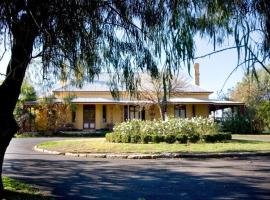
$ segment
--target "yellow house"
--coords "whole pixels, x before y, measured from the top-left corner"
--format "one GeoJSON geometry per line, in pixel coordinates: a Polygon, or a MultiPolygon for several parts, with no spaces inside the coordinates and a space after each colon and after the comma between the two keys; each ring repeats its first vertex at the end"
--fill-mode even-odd
{"type": "MultiPolygon", "coordinates": [[[[160,113],[157,105],[149,100],[141,99],[131,99],[125,90],[120,90],[120,98],[116,99],[112,97],[108,83],[109,78],[108,74],[102,74],[91,83],[84,84],[81,88],[79,88],[69,84],[64,85],[61,87],[52,91],[56,98],[56,102],[61,103],[64,98],[71,95],[75,97],[70,101],[76,105],[76,110],[68,112],[68,123],[72,123],[74,128],[80,130],[96,130],[110,128],[115,124],[130,119],[134,119],[151,120],[160,118],[160,113]]],[[[180,92],[173,95],[168,101],[167,115],[175,117],[188,118],[201,116],[202,117],[209,117],[210,112],[222,108],[239,106],[244,104],[239,102],[225,101],[221,101],[210,99],[209,96],[212,92],[201,88],[199,85],[199,65],[195,63],[195,84],[189,84],[180,92]]]]}

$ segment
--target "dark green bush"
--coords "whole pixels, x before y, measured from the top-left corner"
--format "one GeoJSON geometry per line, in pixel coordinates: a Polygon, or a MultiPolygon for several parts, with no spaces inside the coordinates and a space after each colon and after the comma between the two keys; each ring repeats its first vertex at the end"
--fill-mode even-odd
{"type": "Polygon", "coordinates": [[[217,134],[205,134],[207,135],[203,135],[202,138],[204,142],[211,143],[217,142],[219,140],[217,136],[217,134]]]}
{"type": "Polygon", "coordinates": [[[224,139],[227,140],[232,140],[232,136],[231,133],[220,133],[224,135],[224,139]]]}
{"type": "Polygon", "coordinates": [[[255,126],[252,120],[247,116],[242,116],[236,115],[238,116],[232,116],[228,117],[223,121],[221,123],[222,131],[227,132],[229,132],[237,134],[250,134],[255,132],[255,126]]]}
{"type": "Polygon", "coordinates": [[[197,134],[189,134],[188,137],[188,142],[192,143],[196,143],[200,140],[200,136],[197,134]]]}
{"type": "Polygon", "coordinates": [[[219,133],[217,134],[206,134],[202,136],[202,140],[205,142],[209,143],[220,142],[228,140],[231,140],[231,134],[229,133],[219,133]]]}
{"type": "Polygon", "coordinates": [[[140,143],[141,141],[141,136],[138,134],[131,134],[130,141],[132,143],[140,143]]]}
{"type": "Polygon", "coordinates": [[[176,142],[176,141],[183,144],[188,142],[192,143],[196,143],[200,140],[204,142],[209,143],[220,142],[233,139],[232,138],[231,133],[227,133],[207,134],[201,135],[201,136],[197,134],[189,134],[191,135],[184,134],[180,134],[176,135],[172,134],[163,135],[157,134],[149,135],[151,134],[140,134],[142,135],[136,134],[132,135],[132,134],[109,133],[108,133],[106,135],[106,141],[110,142],[121,143],[144,143],[146,144],[150,142],[157,143],[163,142],[170,143],[170,144],[176,142]]]}
{"type": "Polygon", "coordinates": [[[152,136],[152,140],[150,140],[154,143],[157,143],[164,142],[164,135],[157,134],[153,134],[152,136]]]}
{"type": "Polygon", "coordinates": [[[152,138],[151,135],[147,134],[142,134],[141,137],[141,142],[146,144],[150,142],[151,142],[152,138]]]}
{"type": "Polygon", "coordinates": [[[175,142],[176,140],[176,135],[170,134],[166,135],[165,136],[165,142],[170,144],[175,142]]]}
{"type": "Polygon", "coordinates": [[[176,136],[176,140],[180,143],[182,144],[187,143],[188,139],[188,136],[184,134],[179,134],[177,135],[176,136]]]}

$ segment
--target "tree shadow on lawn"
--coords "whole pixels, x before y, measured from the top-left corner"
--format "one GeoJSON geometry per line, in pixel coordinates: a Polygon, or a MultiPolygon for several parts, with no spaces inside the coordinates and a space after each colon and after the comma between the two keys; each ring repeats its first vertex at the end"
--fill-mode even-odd
{"type": "Polygon", "coordinates": [[[4,199],[9,200],[53,200],[53,198],[47,197],[37,194],[28,194],[20,192],[8,191],[4,191],[4,199]]]}
{"type": "MultiPolygon", "coordinates": [[[[267,171],[259,176],[251,175],[256,171],[248,173],[237,165],[231,165],[227,161],[216,166],[208,163],[212,159],[203,161],[199,160],[170,160],[168,161],[160,160],[153,161],[147,160],[79,160],[65,159],[57,160],[27,159],[5,159],[4,174],[11,177],[13,176],[18,179],[37,186],[42,190],[48,190],[57,199],[88,199],[92,198],[103,199],[136,199],[140,198],[149,199],[206,199],[210,200],[217,199],[270,199],[269,191],[270,187],[264,188],[258,187],[257,183],[265,184],[269,183],[270,174],[267,171]],[[235,175],[241,168],[243,172],[235,175]],[[235,172],[230,174],[230,170],[235,172]]],[[[269,168],[270,165],[266,164],[265,166],[261,165],[257,168],[269,168]]]]}

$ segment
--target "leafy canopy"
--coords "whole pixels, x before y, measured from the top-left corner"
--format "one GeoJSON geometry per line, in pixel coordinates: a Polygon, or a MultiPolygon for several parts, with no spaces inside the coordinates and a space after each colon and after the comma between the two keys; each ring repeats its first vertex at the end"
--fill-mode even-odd
{"type": "MultiPolygon", "coordinates": [[[[236,85],[236,86],[230,93],[230,97],[234,100],[240,101],[245,103],[246,107],[246,112],[244,117],[243,115],[243,119],[247,119],[250,121],[249,126],[252,125],[254,130],[270,129],[270,120],[269,116],[270,112],[269,108],[270,104],[270,75],[265,70],[261,69],[257,71],[257,79],[250,74],[246,74],[242,81],[236,85]]],[[[267,68],[269,69],[269,65],[267,68]]]]}
{"type": "Polygon", "coordinates": [[[16,29],[21,27],[32,29],[32,34],[36,34],[32,58],[42,57],[43,73],[48,74],[54,73],[62,79],[72,79],[80,84],[84,80],[90,80],[101,71],[105,69],[116,75],[111,78],[116,82],[121,82],[126,84],[127,89],[131,90],[135,89],[138,71],[147,71],[153,76],[157,75],[160,67],[170,75],[182,67],[187,65],[189,69],[194,58],[195,46],[193,37],[197,34],[210,39],[214,46],[223,44],[227,36],[231,35],[236,39],[234,48],[238,48],[239,64],[247,63],[247,69],[255,70],[255,64],[259,63],[264,67],[264,61],[269,57],[270,49],[270,37],[269,4],[267,0],[242,0],[238,1],[232,0],[224,1],[218,0],[214,1],[206,0],[149,0],[145,1],[137,0],[96,0],[88,1],[76,0],[72,1],[66,0],[49,0],[45,1],[25,0],[3,0],[0,4],[0,29],[1,41],[4,45],[16,43],[16,29]],[[258,34],[259,42],[253,38],[254,34],[258,34]]]}

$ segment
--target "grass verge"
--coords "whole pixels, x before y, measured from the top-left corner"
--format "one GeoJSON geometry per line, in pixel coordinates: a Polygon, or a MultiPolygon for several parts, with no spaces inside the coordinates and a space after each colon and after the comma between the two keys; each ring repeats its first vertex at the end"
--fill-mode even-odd
{"type": "Polygon", "coordinates": [[[120,143],[111,143],[107,142],[102,138],[90,138],[88,139],[81,139],[73,140],[57,141],[45,142],[38,145],[39,148],[62,152],[81,153],[151,153],[174,152],[181,152],[190,153],[194,152],[199,153],[222,152],[249,152],[270,151],[270,142],[253,141],[241,140],[234,140],[222,143],[208,143],[186,144],[169,144],[165,143],[153,144],[142,144],[120,143]]]}
{"type": "Polygon", "coordinates": [[[10,200],[8,199],[17,200],[53,200],[53,198],[47,197],[42,194],[38,189],[33,187],[33,186],[23,183],[11,178],[5,177],[3,177],[3,181],[5,190],[4,197],[3,199],[10,200]]]}

